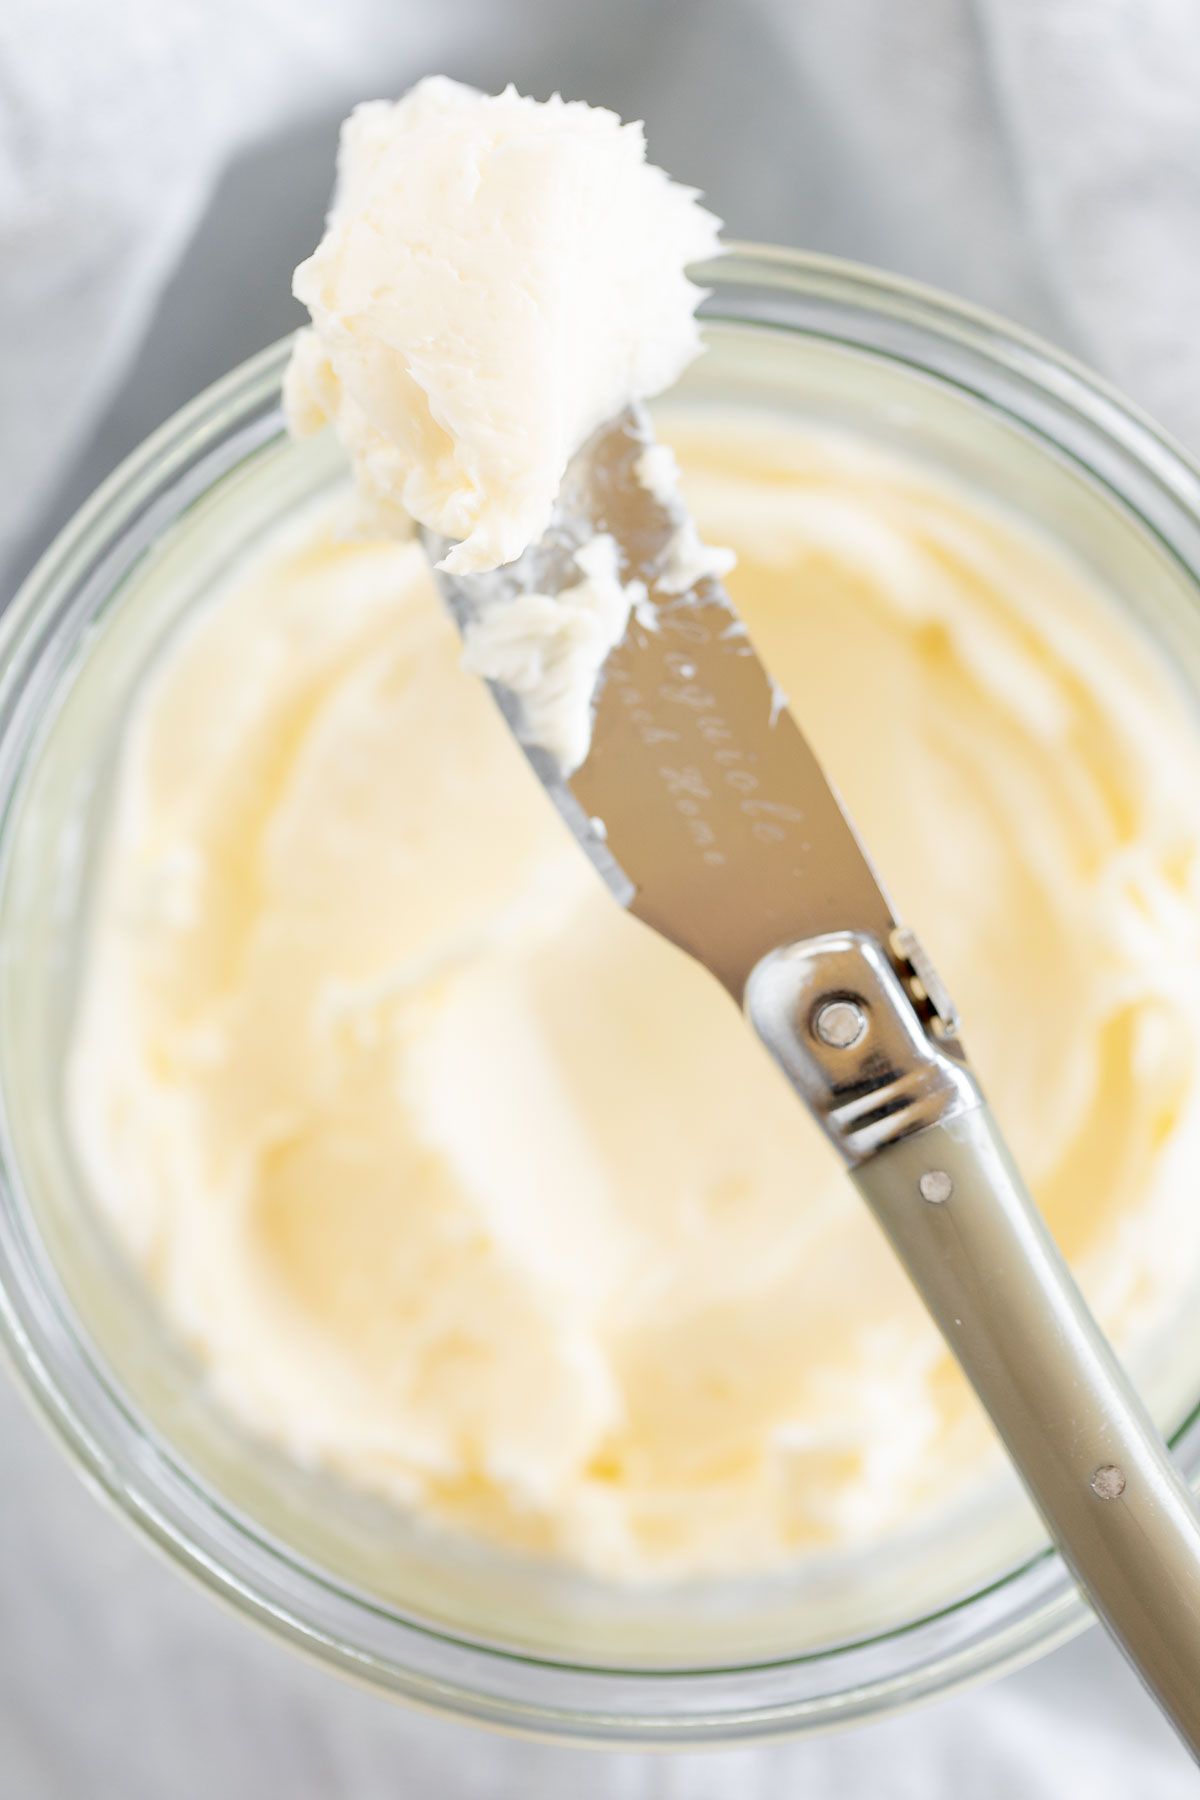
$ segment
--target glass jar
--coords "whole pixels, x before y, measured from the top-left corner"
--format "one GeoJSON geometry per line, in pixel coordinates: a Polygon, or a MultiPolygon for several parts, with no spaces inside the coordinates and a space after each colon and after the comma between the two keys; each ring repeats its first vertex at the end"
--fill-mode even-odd
{"type": "MultiPolygon", "coordinates": [[[[201,1582],[278,1635],[382,1690],[469,1718],[543,1734],[617,1744],[698,1744],[769,1737],[861,1721],[1015,1666],[1060,1642],[1087,1622],[1085,1608],[1009,1477],[973,1505],[866,1553],[832,1555],[775,1577],[623,1591],[447,1538],[246,1438],[210,1401],[202,1374],[164,1332],[150,1299],[91,1208],[63,1127],[62,1071],[85,921],[123,727],[142,676],[179,623],[249,548],[342,472],[332,442],[289,443],[282,430],[278,391],[288,346],[281,343],[236,370],[166,424],[108,480],[51,548],[0,625],[0,1321],[11,1355],[43,1412],[97,1490],[201,1582]]],[[[946,470],[1040,525],[1091,569],[1161,649],[1192,696],[1200,692],[1200,473],[1150,424],[1083,370],[1004,324],[886,276],[773,249],[736,249],[703,272],[708,351],[671,398],[680,407],[720,402],[842,428],[946,470]]],[[[1190,1473],[1200,1473],[1200,1317],[1172,1325],[1143,1357],[1137,1376],[1190,1473]]]]}

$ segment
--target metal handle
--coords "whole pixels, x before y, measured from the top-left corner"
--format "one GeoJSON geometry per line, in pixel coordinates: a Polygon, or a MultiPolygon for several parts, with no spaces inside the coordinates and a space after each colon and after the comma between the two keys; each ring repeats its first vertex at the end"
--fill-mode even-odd
{"type": "Polygon", "coordinates": [[[752,1024],[852,1166],[852,1175],[989,1414],[1076,1579],[1192,1752],[1200,1760],[1200,1520],[1195,1501],[1091,1314],[993,1126],[976,1084],[959,1060],[929,1038],[890,960],[872,940],[840,934],[773,953],[752,974],[745,1001],[752,1024]]]}

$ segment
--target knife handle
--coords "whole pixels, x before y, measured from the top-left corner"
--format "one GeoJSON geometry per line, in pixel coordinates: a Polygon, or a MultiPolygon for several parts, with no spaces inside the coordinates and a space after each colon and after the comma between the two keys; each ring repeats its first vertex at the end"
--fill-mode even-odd
{"type": "Polygon", "coordinates": [[[979,1397],[1075,1578],[1189,1747],[1200,1760],[1200,1516],[1192,1495],[1089,1310],[1009,1156],[971,1075],[928,1036],[892,965],[873,941],[839,934],[774,953],[755,971],[747,990],[747,1012],[760,1036],[809,1105],[824,1084],[827,1104],[813,1108],[851,1165],[851,1174],[979,1397]],[[823,1042],[816,1027],[831,1005],[850,1006],[834,1036],[846,1039],[855,1008],[866,1027],[853,1044],[823,1042]],[[897,1054],[906,1042],[925,1060],[921,1081],[897,1054]],[[912,1118],[914,1090],[930,1116],[912,1118]]]}
{"type": "Polygon", "coordinates": [[[1088,1309],[993,1126],[984,1105],[906,1138],[854,1169],[854,1178],[987,1411],[1077,1581],[1192,1750],[1200,1757],[1200,1520],[1191,1494],[1088,1309]]]}

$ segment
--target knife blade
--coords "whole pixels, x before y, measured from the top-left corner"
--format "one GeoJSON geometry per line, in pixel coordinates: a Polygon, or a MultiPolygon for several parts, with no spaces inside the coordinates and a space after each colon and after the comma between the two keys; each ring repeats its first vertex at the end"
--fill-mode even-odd
{"type": "Polygon", "coordinates": [[[569,466],[549,533],[514,563],[491,575],[437,579],[464,634],[484,609],[522,593],[556,594],[579,579],[574,554],[596,534],[614,539],[622,579],[644,581],[648,599],[633,612],[626,635],[607,658],[595,697],[591,749],[581,766],[568,776],[524,731],[521,698],[492,683],[498,702],[547,791],[622,904],[710,969],[740,1002],[751,971],[769,950],[800,937],[841,929],[864,931],[908,959],[891,906],[851,824],[719,581],[707,575],[678,592],[667,578],[672,545],[685,521],[681,506],[666,501],[638,477],[639,463],[655,440],[644,410],[633,406],[593,436],[569,466]]]}

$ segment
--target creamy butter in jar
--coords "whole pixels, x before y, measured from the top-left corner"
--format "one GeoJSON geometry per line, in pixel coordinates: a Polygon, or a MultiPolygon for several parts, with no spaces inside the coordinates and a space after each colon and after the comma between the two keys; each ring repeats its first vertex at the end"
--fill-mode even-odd
{"type": "MultiPolygon", "coordinates": [[[[1,1267],[17,1356],[84,1460],[133,1515],[250,1612],[390,1689],[490,1720],[605,1740],[707,1741],[864,1717],[1036,1652],[1083,1616],[947,1357],[829,1155],[714,983],[616,909],[568,841],[458,660],[414,548],[337,542],[334,448],[279,435],[280,349],[237,372],[150,441],[64,536],[5,623],[0,775],[5,783],[1,1072],[7,1185],[1,1267]]],[[[882,278],[776,252],[741,252],[706,272],[708,350],[662,410],[704,534],[739,551],[731,592],[897,893],[951,979],[991,1099],[1081,1280],[1167,1427],[1187,1418],[1200,1386],[1200,1349],[1186,1320],[1200,1253],[1187,1199],[1198,1111],[1188,975],[1195,962],[1195,476],[1179,455],[1086,376],[994,323],[882,278]]]]}

